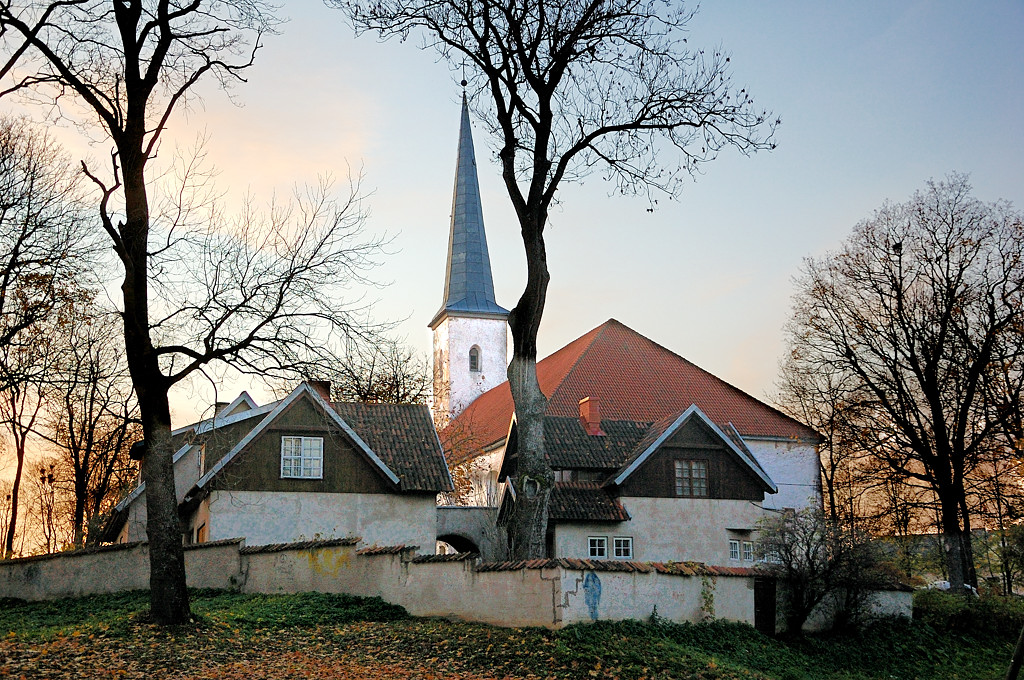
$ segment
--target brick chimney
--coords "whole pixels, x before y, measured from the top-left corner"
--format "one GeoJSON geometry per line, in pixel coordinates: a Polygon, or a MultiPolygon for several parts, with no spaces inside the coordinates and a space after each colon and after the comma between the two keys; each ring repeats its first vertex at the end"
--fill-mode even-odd
{"type": "Polygon", "coordinates": [[[308,383],[326,402],[331,403],[331,382],[326,380],[307,380],[308,383]]]}
{"type": "Polygon", "coordinates": [[[579,411],[580,423],[588,435],[595,436],[604,436],[605,434],[601,428],[601,418],[600,403],[599,399],[589,397],[585,397],[579,401],[579,411]]]}

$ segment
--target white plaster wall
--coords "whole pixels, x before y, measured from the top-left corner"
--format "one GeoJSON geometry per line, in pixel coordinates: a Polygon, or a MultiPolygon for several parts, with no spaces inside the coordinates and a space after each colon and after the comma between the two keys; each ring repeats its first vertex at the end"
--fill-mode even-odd
{"type": "Polygon", "coordinates": [[[812,445],[795,441],[780,441],[743,438],[745,443],[775,483],[779,490],[777,494],[766,494],[763,505],[767,509],[821,507],[821,489],[818,454],[816,448],[812,445]]]}
{"type": "Polygon", "coordinates": [[[209,537],[210,541],[242,536],[250,546],[320,539],[359,536],[366,545],[404,545],[418,546],[421,552],[433,553],[435,544],[436,504],[433,496],[421,495],[285,492],[213,491],[209,499],[209,537]]]}
{"type": "Polygon", "coordinates": [[[194,446],[189,448],[185,454],[174,464],[174,476],[176,497],[179,504],[183,502],[185,494],[194,486],[201,476],[199,467],[200,459],[200,447],[194,446]]]}
{"type": "Polygon", "coordinates": [[[507,380],[507,321],[500,319],[485,319],[455,316],[448,316],[433,331],[434,386],[432,408],[437,426],[441,428],[481,394],[507,380]],[[469,350],[475,345],[481,349],[481,371],[469,372],[469,350]]]}
{"type": "Polygon", "coordinates": [[[707,618],[717,618],[754,623],[753,578],[744,577],[690,577],[649,573],[611,572],[592,572],[600,584],[600,598],[593,610],[587,605],[584,585],[585,571],[564,571],[562,578],[562,604],[561,621],[563,625],[601,620],[645,619],[656,610],[659,617],[674,621],[701,621],[707,618]],[[704,612],[702,594],[706,587],[711,593],[712,611],[704,612]]]}
{"type": "MultiPolygon", "coordinates": [[[[27,600],[40,600],[137,590],[149,588],[149,545],[144,543],[120,548],[74,553],[63,553],[22,560],[0,561],[0,597],[14,597],[27,600]]],[[[226,589],[240,584],[240,567],[239,544],[236,542],[212,546],[189,546],[184,553],[187,584],[191,587],[226,589]]]]}
{"type": "MultiPolygon", "coordinates": [[[[913,608],[913,593],[909,591],[898,591],[880,590],[870,592],[866,607],[867,616],[872,618],[895,617],[912,618],[913,608]]],[[[830,630],[833,626],[835,613],[838,608],[839,599],[843,594],[837,594],[826,598],[816,606],[804,623],[802,630],[806,632],[818,632],[830,630]]],[[[780,595],[784,595],[784,589],[780,589],[780,595]]],[[[783,598],[779,603],[785,603],[783,598]]]]}
{"type": "Polygon", "coordinates": [[[116,540],[117,543],[124,543],[142,541],[147,540],[146,526],[147,518],[146,495],[144,491],[134,502],[129,505],[127,519],[116,540]]]}
{"type": "Polygon", "coordinates": [[[478,506],[498,506],[499,490],[497,479],[504,452],[504,445],[495,450],[481,455],[464,464],[466,475],[471,487],[464,501],[469,505],[478,506]]]}
{"type": "Polygon", "coordinates": [[[631,521],[616,523],[557,524],[555,534],[555,556],[560,557],[588,558],[588,536],[608,536],[609,560],[613,554],[613,537],[633,536],[634,561],[695,561],[718,566],[752,566],[753,562],[729,560],[729,539],[753,540],[752,535],[729,530],[753,530],[763,514],[762,507],[751,501],[706,499],[622,497],[620,501],[631,517],[631,521]]]}

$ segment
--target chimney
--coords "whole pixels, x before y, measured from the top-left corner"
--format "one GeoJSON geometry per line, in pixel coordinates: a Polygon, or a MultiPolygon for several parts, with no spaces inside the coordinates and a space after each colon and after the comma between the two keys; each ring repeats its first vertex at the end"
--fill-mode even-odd
{"type": "Polygon", "coordinates": [[[308,383],[323,399],[329,403],[331,403],[331,382],[326,380],[309,380],[308,383]]]}
{"type": "Polygon", "coordinates": [[[601,428],[601,421],[600,400],[592,397],[585,397],[579,401],[579,411],[580,423],[588,435],[595,436],[604,436],[605,434],[601,428]]]}
{"type": "Polygon", "coordinates": [[[215,403],[214,416],[220,416],[223,410],[228,406],[230,402],[225,402],[219,401],[215,403]]]}

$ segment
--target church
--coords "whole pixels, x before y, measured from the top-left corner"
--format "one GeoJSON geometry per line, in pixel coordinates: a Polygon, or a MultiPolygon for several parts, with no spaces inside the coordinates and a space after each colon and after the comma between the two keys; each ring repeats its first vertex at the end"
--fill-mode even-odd
{"type": "MultiPolygon", "coordinates": [[[[547,544],[548,557],[651,561],[696,561],[725,566],[749,566],[754,560],[757,522],[768,513],[821,505],[821,494],[816,432],[612,318],[537,363],[538,380],[548,402],[544,426],[546,450],[557,481],[551,499],[547,544]]],[[[464,508],[488,508],[499,527],[515,502],[516,428],[513,404],[505,372],[508,363],[507,312],[495,299],[468,108],[463,100],[443,302],[432,320],[434,393],[431,410],[456,488],[444,497],[447,504],[464,508]]],[[[481,549],[478,536],[441,536],[459,550],[481,549]]]]}

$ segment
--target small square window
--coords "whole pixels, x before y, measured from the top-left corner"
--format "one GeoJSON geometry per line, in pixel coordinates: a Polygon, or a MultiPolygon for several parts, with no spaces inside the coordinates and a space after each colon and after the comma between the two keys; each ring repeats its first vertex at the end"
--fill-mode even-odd
{"type": "Polygon", "coordinates": [[[752,541],[744,541],[742,545],[743,555],[743,561],[752,562],[754,559],[754,547],[752,541]]]}
{"type": "Polygon", "coordinates": [[[740,560],[740,541],[736,540],[729,540],[729,560],[740,560]]]}
{"type": "Polygon", "coordinates": [[[308,437],[286,436],[282,438],[281,453],[281,478],[290,478],[322,479],[323,449],[323,437],[308,437]]]}
{"type": "Polygon", "coordinates": [[[633,541],[632,537],[615,537],[613,543],[614,557],[617,559],[633,559],[633,541]]]}
{"type": "Polygon", "coordinates": [[[607,537],[601,536],[593,536],[588,537],[589,555],[590,558],[607,558],[608,553],[607,548],[607,537]]]}

